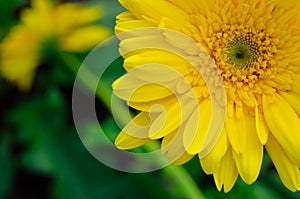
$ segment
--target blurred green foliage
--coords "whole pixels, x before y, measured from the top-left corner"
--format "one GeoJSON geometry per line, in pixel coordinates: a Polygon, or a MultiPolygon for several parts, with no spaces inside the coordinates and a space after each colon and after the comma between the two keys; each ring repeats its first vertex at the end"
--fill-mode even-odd
{"type": "MultiPolygon", "coordinates": [[[[162,198],[183,198],[170,178],[161,171],[142,174],[132,174],[116,171],[102,164],[90,155],[81,142],[77,134],[72,119],[71,100],[73,83],[76,74],[72,71],[59,60],[55,52],[43,62],[43,66],[39,68],[34,86],[30,92],[26,93],[21,92],[0,77],[0,127],[0,198],[20,199],[25,198],[90,199],[103,198],[107,199],[162,198]]],[[[227,194],[216,190],[212,176],[205,175],[200,167],[197,157],[183,166],[188,171],[207,199],[219,199],[227,198],[234,199],[261,199],[300,198],[300,193],[291,193],[283,186],[269,159],[266,155],[259,179],[252,185],[247,185],[239,179],[232,191],[227,194]]],[[[8,32],[10,27],[17,23],[19,10],[29,3],[25,0],[0,0],[0,36],[1,40],[8,32]]],[[[104,18],[99,22],[113,29],[115,16],[123,10],[115,0],[100,0],[98,1],[83,1],[89,4],[99,4],[104,7],[104,18]]],[[[101,101],[97,101],[96,107],[101,116],[102,126],[109,137],[114,138],[119,131],[111,115],[101,101]]],[[[124,72],[122,68],[122,58],[111,64],[103,80],[104,84],[109,91],[111,82],[124,72]]],[[[90,124],[87,130],[93,132],[99,124],[90,124]]],[[[82,61],[87,54],[75,54],[77,58],[82,61]]]]}

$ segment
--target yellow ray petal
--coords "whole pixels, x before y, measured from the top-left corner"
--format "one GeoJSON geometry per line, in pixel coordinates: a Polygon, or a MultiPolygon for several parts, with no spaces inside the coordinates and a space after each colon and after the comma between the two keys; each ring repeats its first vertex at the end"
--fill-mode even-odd
{"type": "MultiPolygon", "coordinates": [[[[210,56],[206,53],[206,52],[201,45],[191,38],[191,34],[187,32],[184,32],[184,34],[180,33],[177,33],[177,31],[181,31],[173,28],[167,27],[167,29],[163,29],[162,34],[167,42],[171,44],[174,48],[175,49],[180,49],[184,51],[189,55],[197,55],[199,59],[203,59],[206,60],[204,59],[210,56]]],[[[204,60],[198,60],[193,57],[187,56],[187,60],[188,58],[192,63],[194,59],[196,63],[204,60]]],[[[164,19],[165,23],[167,23],[166,19],[165,21],[164,19]]],[[[197,30],[196,30],[194,31],[199,31],[197,30]]],[[[176,25],[176,20],[175,23],[176,25]]]]}
{"type": "MultiPolygon", "coordinates": [[[[168,83],[165,84],[166,86],[153,83],[146,82],[144,81],[131,76],[130,74],[126,74],[119,79],[113,84],[114,92],[118,97],[127,101],[140,102],[145,102],[152,101],[167,97],[173,94],[172,90],[174,91],[176,86],[172,86],[175,88],[171,88],[173,87],[166,84],[168,83]]],[[[171,82],[169,83],[173,83],[175,82],[171,82]]]]}
{"type": "Polygon", "coordinates": [[[100,25],[92,25],[94,26],[89,26],[77,29],[78,30],[73,30],[71,33],[64,37],[61,37],[61,48],[66,51],[75,52],[80,52],[90,50],[100,44],[100,42],[107,38],[108,38],[111,33],[110,32],[107,28],[99,26],[100,25]]]}
{"type": "Polygon", "coordinates": [[[115,18],[117,19],[116,22],[115,30],[117,34],[123,32],[139,28],[150,27],[154,27],[156,26],[152,23],[146,20],[137,19],[131,12],[124,12],[120,14],[115,18]]]}
{"type": "Polygon", "coordinates": [[[15,83],[23,90],[27,90],[31,87],[34,76],[34,74],[40,60],[40,55],[39,50],[40,42],[39,38],[24,26],[16,26],[11,32],[3,41],[0,47],[1,54],[0,55],[0,70],[3,76],[10,81],[15,83]],[[20,43],[21,44],[27,47],[20,47],[20,43]]]}
{"type": "Polygon", "coordinates": [[[119,149],[124,150],[132,149],[140,146],[146,143],[152,139],[146,138],[137,138],[127,134],[123,132],[120,132],[120,133],[117,137],[115,141],[115,144],[119,149]]]}
{"type": "Polygon", "coordinates": [[[52,4],[51,0],[31,0],[31,5],[33,9],[45,12],[53,9],[53,2],[52,4]]]}
{"type": "Polygon", "coordinates": [[[136,102],[130,101],[129,100],[128,105],[138,110],[148,112],[161,112],[170,108],[175,104],[178,103],[175,95],[172,95],[165,98],[162,98],[157,100],[145,102],[136,102]]]}
{"type": "Polygon", "coordinates": [[[164,0],[157,0],[159,1],[145,0],[141,1],[137,0],[119,0],[122,5],[130,11],[132,11],[137,18],[142,19],[146,19],[150,21],[155,22],[158,24],[162,18],[166,17],[178,22],[178,24],[184,24],[188,23],[188,15],[183,11],[177,7],[173,4],[164,0]]]}
{"type": "Polygon", "coordinates": [[[125,12],[120,13],[116,18],[117,23],[121,21],[126,21],[135,20],[137,19],[132,12],[129,11],[125,11],[125,12]]]}
{"type": "Polygon", "coordinates": [[[168,52],[161,50],[153,50],[149,51],[144,51],[143,53],[135,54],[126,58],[124,62],[124,66],[127,71],[128,71],[134,68],[143,64],[156,63],[163,64],[170,67],[179,72],[179,73],[184,75],[188,73],[191,66],[187,61],[180,57],[170,52],[168,52]]]}
{"type": "Polygon", "coordinates": [[[299,95],[300,95],[300,76],[298,75],[297,75],[295,80],[295,84],[292,88],[292,91],[299,95]]]}
{"type": "Polygon", "coordinates": [[[194,111],[188,120],[186,125],[185,127],[183,141],[187,151],[190,154],[196,154],[200,152],[205,137],[206,137],[209,127],[211,123],[211,101],[208,99],[204,99],[194,111]]]}
{"type": "Polygon", "coordinates": [[[284,150],[276,140],[273,136],[270,135],[269,139],[266,145],[266,148],[276,168],[281,180],[286,187],[290,190],[294,192],[298,190],[299,192],[300,188],[300,172],[298,167],[292,163],[285,153],[284,150]]]}
{"type": "Polygon", "coordinates": [[[121,35],[121,37],[124,37],[120,43],[120,54],[126,56],[127,53],[136,51],[140,49],[144,50],[148,48],[167,50],[171,52],[178,52],[179,54],[179,50],[177,49],[165,40],[165,39],[162,35],[156,34],[151,34],[148,32],[153,30],[143,29],[144,30],[137,29],[139,30],[134,30],[134,32],[127,35],[127,32],[125,35],[121,35]],[[144,34],[143,36],[133,37],[132,38],[132,34],[144,34]]]}
{"type": "Polygon", "coordinates": [[[220,166],[216,172],[214,174],[214,179],[218,190],[221,191],[222,187],[224,188],[224,192],[226,193],[229,192],[235,183],[237,179],[238,175],[238,171],[237,171],[235,163],[233,157],[232,158],[231,148],[228,148],[226,153],[223,157],[221,161],[220,166]]]}
{"type": "Polygon", "coordinates": [[[263,156],[263,147],[257,135],[256,129],[255,126],[255,119],[251,116],[245,114],[245,120],[246,124],[245,129],[241,129],[244,131],[243,136],[244,134],[246,140],[244,152],[237,154],[234,150],[233,153],[238,170],[239,172],[241,177],[246,183],[250,184],[254,182],[257,178],[258,177],[262,162],[263,156]]]}
{"type": "Polygon", "coordinates": [[[300,168],[300,159],[297,159],[287,153],[286,152],[287,157],[291,160],[291,162],[299,168],[300,168]]]}
{"type": "Polygon", "coordinates": [[[280,92],[280,95],[287,101],[297,114],[300,118],[300,95],[297,94],[293,92],[280,92]]]}
{"type": "Polygon", "coordinates": [[[177,71],[173,67],[156,62],[149,62],[140,65],[136,67],[129,71],[130,75],[137,78],[148,82],[155,83],[161,83],[173,81],[180,81],[180,79],[184,80],[184,76],[177,71]]]}
{"type": "Polygon", "coordinates": [[[167,158],[174,164],[176,165],[180,165],[183,164],[191,159],[195,155],[191,155],[187,153],[186,153],[185,149],[183,145],[182,139],[182,134],[183,134],[182,130],[176,129],[171,133],[165,136],[161,144],[161,150],[162,154],[166,154],[167,158]]]}
{"type": "Polygon", "coordinates": [[[147,138],[148,136],[148,131],[151,124],[157,115],[157,114],[150,113],[146,112],[141,112],[136,116],[124,127],[122,131],[130,135],[142,138],[147,138]]]}
{"type": "Polygon", "coordinates": [[[284,1],[276,1],[276,6],[280,8],[287,9],[297,6],[299,6],[298,1],[299,0],[286,0],[284,1]]]}
{"type": "Polygon", "coordinates": [[[191,155],[185,152],[183,155],[174,161],[173,162],[174,165],[181,165],[187,162],[193,158],[194,156],[195,155],[191,155]]]}
{"type": "Polygon", "coordinates": [[[227,138],[226,130],[224,127],[220,137],[218,141],[209,154],[203,158],[200,158],[200,162],[203,169],[206,174],[212,174],[216,172],[220,165],[222,157],[224,156],[227,150],[229,144],[227,138]]]}
{"type": "Polygon", "coordinates": [[[269,131],[269,130],[262,113],[261,112],[257,106],[255,108],[255,124],[258,137],[262,145],[263,143],[263,145],[267,142],[269,131]]]}
{"type": "Polygon", "coordinates": [[[139,114],[126,125],[121,132],[117,137],[115,141],[115,145],[120,149],[131,149],[140,146],[151,140],[148,137],[149,124],[150,126],[152,119],[149,115],[149,113],[143,112],[139,114]]]}
{"type": "Polygon", "coordinates": [[[118,33],[129,31],[134,29],[141,28],[153,27],[154,25],[152,23],[145,20],[132,20],[128,21],[121,21],[117,22],[116,27],[115,25],[115,30],[116,34],[120,34],[118,33]]]}
{"type": "Polygon", "coordinates": [[[188,97],[183,95],[184,96],[178,96],[178,102],[171,108],[160,114],[150,127],[149,136],[150,138],[155,139],[161,138],[179,127],[182,123],[188,119],[197,105],[198,104],[198,100],[196,99],[192,99],[188,97]]]}
{"type": "Polygon", "coordinates": [[[55,26],[56,28],[56,32],[61,33],[59,34],[64,34],[72,28],[79,27],[85,24],[88,24],[96,21],[99,20],[102,15],[102,11],[100,7],[96,6],[87,7],[80,4],[72,3],[66,3],[62,4],[59,4],[53,12],[53,18],[56,22],[55,26]]]}
{"type": "Polygon", "coordinates": [[[181,135],[178,134],[182,133],[178,130],[180,129],[175,129],[174,131],[163,137],[161,144],[161,153],[164,154],[171,150],[172,151],[173,146],[176,148],[181,145],[182,145],[182,142],[180,141],[181,135]]]}
{"type": "Polygon", "coordinates": [[[39,35],[43,35],[44,36],[49,35],[54,32],[55,23],[53,19],[53,14],[54,6],[50,0],[42,0],[44,1],[36,0],[32,0],[31,3],[32,8],[28,9],[25,9],[21,14],[21,20],[25,26],[29,28],[34,32],[39,35]]]}
{"type": "Polygon", "coordinates": [[[193,0],[186,1],[170,0],[170,2],[171,2],[179,8],[180,8],[186,12],[186,13],[191,14],[197,12],[197,10],[200,6],[198,5],[201,4],[197,1],[193,0]]]}
{"type": "Polygon", "coordinates": [[[285,24],[292,20],[294,18],[298,11],[296,10],[289,10],[289,11],[279,17],[276,21],[277,24],[285,24]]]}
{"type": "Polygon", "coordinates": [[[276,94],[274,103],[270,103],[269,96],[263,95],[263,106],[264,116],[267,123],[272,134],[278,141],[285,151],[290,155],[296,159],[300,159],[300,135],[298,132],[300,128],[300,121],[297,115],[290,105],[283,99],[280,95],[276,94]]]}
{"type": "Polygon", "coordinates": [[[201,8],[201,11],[209,16],[211,12],[211,9],[214,8],[214,1],[200,0],[201,1],[197,2],[197,5],[201,5],[200,10],[201,8]]]}
{"type": "Polygon", "coordinates": [[[236,114],[234,114],[233,117],[227,117],[225,121],[225,127],[227,132],[228,138],[233,149],[238,153],[243,153],[245,149],[245,145],[246,141],[245,135],[246,123],[244,114],[243,113],[239,119],[236,116],[236,114]]]}

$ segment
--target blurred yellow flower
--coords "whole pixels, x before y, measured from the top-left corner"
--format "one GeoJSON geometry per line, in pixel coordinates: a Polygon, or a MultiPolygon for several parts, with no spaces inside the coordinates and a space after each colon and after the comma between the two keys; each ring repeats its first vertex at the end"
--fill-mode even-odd
{"type": "Polygon", "coordinates": [[[253,183],[259,175],[265,146],[285,186],[292,191],[300,190],[300,78],[300,32],[299,1],[293,0],[282,1],[246,0],[189,0],[185,1],[175,0],[119,0],[128,11],[119,15],[115,29],[117,34],[138,28],[159,27],[171,29],[185,34],[194,40],[196,44],[186,43],[171,37],[163,31],[151,31],[147,34],[130,34],[126,37],[121,37],[120,50],[135,48],[139,45],[157,42],[164,46],[172,46],[192,60],[193,64],[172,53],[152,48],[136,50],[124,55],[125,59],[124,66],[128,72],[113,84],[114,91],[117,96],[127,101],[129,105],[141,111],[121,132],[114,143],[121,149],[129,149],[137,147],[153,139],[162,139],[161,151],[176,164],[183,164],[201,152],[202,145],[210,125],[211,111],[211,95],[219,96],[218,88],[209,94],[206,83],[197,71],[202,71],[207,77],[208,82],[218,84],[215,79],[217,72],[222,77],[227,96],[227,111],[224,128],[218,140],[210,152],[205,156],[198,156],[203,169],[207,174],[213,174],[217,188],[226,192],[230,191],[239,176],[248,184],[253,183]],[[201,55],[201,50],[197,49],[197,44],[207,51],[218,69],[213,71],[201,55]],[[177,78],[158,65],[148,63],[166,64],[185,78],[177,78]],[[191,92],[196,93],[199,102],[196,107],[189,96],[191,92]],[[163,84],[151,83],[151,79],[160,79],[163,84]],[[160,111],[153,106],[160,105],[167,111],[160,111]],[[189,82],[191,87],[184,87],[183,81],[189,82]],[[183,105],[178,103],[179,98],[185,98],[183,105]],[[168,89],[162,85],[168,85],[168,89]]]}
{"type": "Polygon", "coordinates": [[[3,41],[0,47],[0,69],[3,76],[10,81],[16,83],[20,89],[25,90],[30,89],[35,73],[36,69],[44,55],[47,45],[55,46],[58,50],[72,52],[83,52],[89,50],[95,46],[110,35],[110,31],[106,28],[94,23],[101,18],[101,11],[99,7],[86,7],[82,5],[74,3],[64,3],[56,5],[50,0],[31,0],[31,8],[25,9],[21,14],[21,23],[13,28],[3,41]]]}

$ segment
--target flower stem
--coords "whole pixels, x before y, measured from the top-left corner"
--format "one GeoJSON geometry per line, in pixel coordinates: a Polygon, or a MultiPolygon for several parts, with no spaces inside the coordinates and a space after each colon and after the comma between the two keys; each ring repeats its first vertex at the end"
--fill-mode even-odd
{"type": "MultiPolygon", "coordinates": [[[[192,199],[206,199],[202,193],[191,176],[183,166],[178,166],[170,165],[161,171],[165,178],[171,181],[175,187],[177,195],[183,198],[192,199]]],[[[108,110],[111,110],[111,91],[108,86],[106,86],[100,80],[96,93],[97,98],[102,101],[108,110]]],[[[78,71],[81,64],[80,60],[75,56],[71,54],[62,54],[61,58],[65,65],[76,74],[78,71]]],[[[98,81],[98,78],[92,73],[88,70],[84,69],[83,73],[85,78],[80,79],[86,88],[91,90],[92,88],[90,84],[91,82],[98,81]]],[[[159,147],[159,143],[153,141],[145,145],[145,149],[149,151],[157,150],[159,147]]],[[[124,117],[120,114],[118,119],[122,122],[122,118],[124,117]]],[[[120,111],[121,113],[125,111],[120,111]]],[[[119,107],[122,108],[122,106],[119,107]]]]}

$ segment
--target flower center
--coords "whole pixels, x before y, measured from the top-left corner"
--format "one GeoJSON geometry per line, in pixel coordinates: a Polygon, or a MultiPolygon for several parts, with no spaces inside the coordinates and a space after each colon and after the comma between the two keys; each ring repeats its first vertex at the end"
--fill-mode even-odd
{"type": "Polygon", "coordinates": [[[250,40],[249,40],[245,38],[238,38],[228,44],[226,48],[227,56],[227,61],[228,63],[233,65],[238,68],[241,69],[249,68],[250,65],[257,60],[258,54],[258,45],[250,40]]]}

